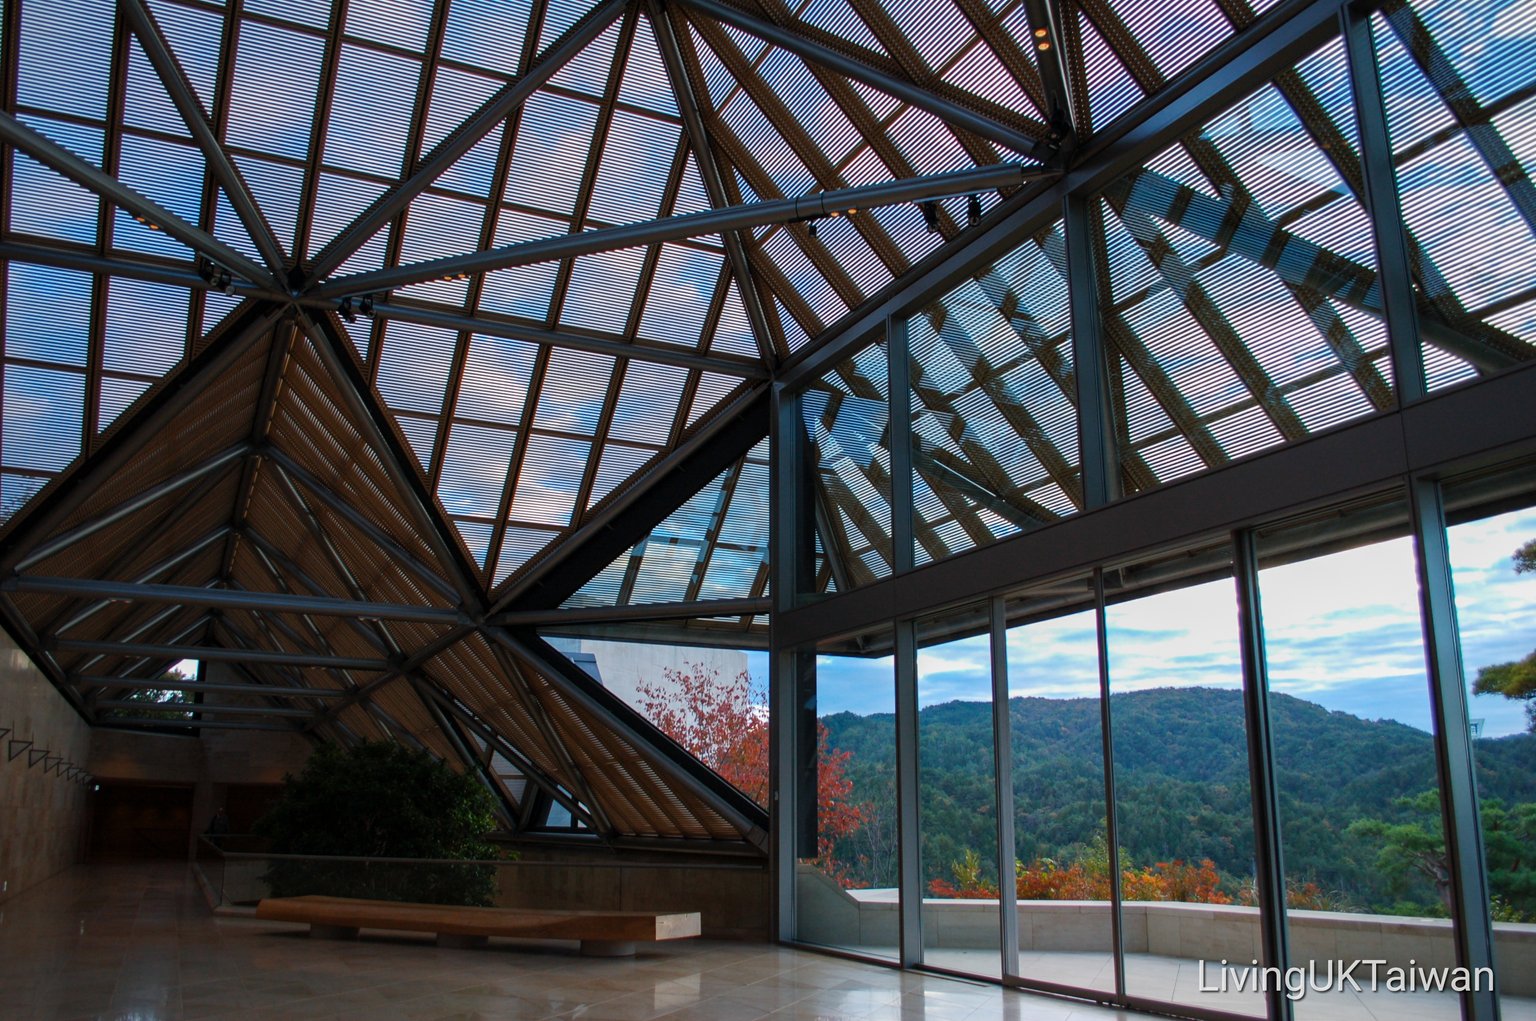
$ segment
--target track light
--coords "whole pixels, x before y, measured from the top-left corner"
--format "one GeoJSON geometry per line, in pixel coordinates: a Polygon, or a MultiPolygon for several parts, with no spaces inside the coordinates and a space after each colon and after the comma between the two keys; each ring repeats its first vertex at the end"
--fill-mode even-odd
{"type": "Polygon", "coordinates": [[[337,310],[339,315],[349,324],[357,322],[357,317],[353,307],[353,301],[352,297],[348,296],[339,301],[337,310]]]}
{"type": "Polygon", "coordinates": [[[973,194],[968,197],[967,208],[969,225],[974,225],[982,219],[983,212],[979,196],[973,194]]]}
{"type": "Polygon", "coordinates": [[[938,203],[933,200],[928,200],[919,203],[927,228],[930,232],[939,233],[941,229],[938,212],[938,203]]]}
{"type": "Polygon", "coordinates": [[[818,231],[818,221],[812,220],[807,222],[807,233],[810,238],[816,238],[818,231]]]}
{"type": "Polygon", "coordinates": [[[371,294],[366,294],[360,300],[359,310],[362,314],[370,316],[373,314],[375,303],[375,295],[371,294]]]}

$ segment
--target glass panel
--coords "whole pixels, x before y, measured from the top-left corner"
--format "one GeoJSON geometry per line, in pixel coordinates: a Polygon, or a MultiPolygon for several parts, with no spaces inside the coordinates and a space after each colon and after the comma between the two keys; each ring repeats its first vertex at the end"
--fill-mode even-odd
{"type": "Polygon", "coordinates": [[[769,761],[767,653],[735,649],[640,642],[614,642],[588,638],[548,636],[548,642],[609,690],[613,692],[716,773],[761,805],[768,805],[769,761]]]}
{"type": "MultiPolygon", "coordinates": [[[[796,937],[801,940],[898,960],[900,899],[897,887],[897,806],[895,786],[895,680],[891,629],[882,628],[853,639],[824,645],[817,653],[808,686],[815,719],[815,857],[801,857],[796,864],[796,937]]],[[[796,843],[803,847],[813,841],[809,833],[800,832],[796,843]]]]}
{"type": "Polygon", "coordinates": [[[918,647],[916,670],[918,708],[919,852],[924,898],[922,906],[923,960],[926,965],[993,978],[1001,978],[998,838],[989,605],[982,603],[917,622],[918,647]]]}
{"type": "Polygon", "coordinates": [[[1111,375],[1126,493],[1142,491],[1394,406],[1369,220],[1359,199],[1358,139],[1342,44],[1336,39],[1102,192],[1097,243],[1105,337],[1115,355],[1111,375]]]}
{"type": "Polygon", "coordinates": [[[1246,963],[1260,957],[1260,910],[1242,902],[1253,880],[1254,849],[1241,668],[1230,548],[1222,545],[1106,571],[1106,591],[1114,770],[1127,994],[1211,1010],[1263,1017],[1267,1006],[1257,991],[1218,987],[1222,961],[1246,963]]]}
{"type": "MultiPolygon", "coordinates": [[[[1536,915],[1536,875],[1528,851],[1536,839],[1536,736],[1532,731],[1536,689],[1536,497],[1527,474],[1521,507],[1451,526],[1449,537],[1462,656],[1470,692],[1469,709],[1493,921],[1494,959],[1504,1017],[1529,1011],[1536,992],[1536,977],[1525,965],[1524,947],[1536,915]]],[[[1446,501],[1454,504],[1458,494],[1447,486],[1446,501]]]]}
{"type": "Polygon", "coordinates": [[[1043,587],[1009,599],[1007,647],[1015,826],[1015,887],[1020,945],[1018,974],[1025,979],[1113,993],[1115,988],[1097,636],[1091,579],[1078,578],[1043,587]]]}
{"type": "MultiPolygon", "coordinates": [[[[1329,963],[1358,957],[1385,959],[1388,967],[1441,967],[1455,964],[1442,869],[1444,857],[1439,796],[1418,601],[1414,549],[1406,532],[1406,508],[1397,497],[1348,507],[1259,533],[1259,580],[1269,679],[1269,704],[1285,865],[1291,964],[1317,968],[1313,983],[1331,986],[1329,963]]],[[[1385,1017],[1412,1009],[1414,1017],[1459,1017],[1459,1005],[1454,994],[1397,993],[1365,986],[1362,1009],[1385,1017]]],[[[1294,1004],[1298,1019],[1336,1017],[1336,998],[1310,989],[1294,1004]]],[[[1340,981],[1340,991],[1353,997],[1354,989],[1340,981]]]]}
{"type": "Polygon", "coordinates": [[[889,450],[889,393],[886,346],[882,343],[871,346],[837,366],[799,396],[801,415],[809,439],[814,478],[819,555],[815,571],[815,591],[845,591],[890,575],[893,565],[891,535],[891,468],[889,450]]]}
{"type": "Polygon", "coordinates": [[[941,559],[1074,514],[1081,504],[1072,355],[1063,239],[1059,222],[1041,230],[1019,247],[908,321],[916,564],[941,559]]]}
{"type": "Polygon", "coordinates": [[[1518,3],[1414,0],[1373,16],[1372,26],[1418,300],[1427,383],[1431,390],[1536,356],[1536,290],[1528,270],[1536,256],[1536,195],[1528,174],[1536,110],[1530,94],[1536,82],[1536,63],[1529,58],[1533,30],[1529,7],[1518,3]]]}

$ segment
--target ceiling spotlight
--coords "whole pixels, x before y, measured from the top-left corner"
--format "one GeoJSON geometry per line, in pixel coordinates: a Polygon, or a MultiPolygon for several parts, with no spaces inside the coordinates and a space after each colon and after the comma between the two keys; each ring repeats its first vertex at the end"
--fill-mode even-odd
{"type": "Polygon", "coordinates": [[[1034,36],[1038,39],[1044,39],[1048,34],[1048,30],[1042,27],[1034,30],[1034,36]]]}
{"type": "Polygon", "coordinates": [[[353,299],[349,296],[340,300],[337,310],[340,316],[348,323],[355,323],[357,318],[353,306],[353,299]]]}
{"type": "Polygon", "coordinates": [[[1037,49],[1042,52],[1048,51],[1050,48],[1050,41],[1042,40],[1037,43],[1037,49]]]}
{"type": "Polygon", "coordinates": [[[807,233],[810,238],[816,238],[818,230],[818,225],[817,221],[813,220],[807,223],[807,233]]]}
{"type": "Polygon", "coordinates": [[[362,314],[371,316],[374,312],[375,298],[374,294],[367,294],[362,297],[360,301],[359,309],[362,314]]]}
{"type": "Polygon", "coordinates": [[[969,225],[975,225],[982,217],[982,208],[980,200],[977,195],[973,194],[968,197],[967,209],[969,225]]]}
{"type": "Polygon", "coordinates": [[[931,200],[919,203],[927,228],[930,232],[937,233],[941,231],[938,211],[938,202],[931,200]]]}

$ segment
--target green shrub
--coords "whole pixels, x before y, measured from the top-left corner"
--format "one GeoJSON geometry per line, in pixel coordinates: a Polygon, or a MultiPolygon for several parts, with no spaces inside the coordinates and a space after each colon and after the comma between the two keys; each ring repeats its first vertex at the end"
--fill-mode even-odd
{"type": "MultiPolygon", "coordinates": [[[[497,849],[484,838],[495,827],[490,794],[473,777],[456,773],[427,754],[389,743],[367,742],[348,748],[325,744],[314,753],[299,776],[286,775],[282,795],[255,828],[271,840],[273,854],[375,858],[482,859],[498,857],[497,849]]],[[[495,894],[494,864],[414,864],[276,859],[264,876],[274,897],[313,894],[449,904],[489,905],[495,894]]]]}

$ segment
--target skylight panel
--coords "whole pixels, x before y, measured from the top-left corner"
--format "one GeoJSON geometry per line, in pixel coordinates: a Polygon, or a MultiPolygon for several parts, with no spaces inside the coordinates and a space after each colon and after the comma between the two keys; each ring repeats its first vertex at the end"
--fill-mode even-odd
{"type": "Polygon", "coordinates": [[[803,194],[817,188],[817,180],[754,102],[743,91],[730,101],[722,113],[722,119],[768,175],[781,194],[788,196],[803,194]]]}
{"type": "Polygon", "coordinates": [[[341,54],[327,127],[324,162],[331,168],[357,171],[391,179],[401,176],[421,66],[421,62],[344,43],[341,54]]]}
{"type": "Polygon", "coordinates": [[[161,31],[206,110],[210,110],[217,97],[216,92],[220,52],[222,44],[223,16],[216,12],[169,2],[151,2],[149,6],[161,31]]]}
{"type": "Polygon", "coordinates": [[[823,326],[846,313],[849,307],[802,251],[789,230],[781,228],[773,233],[763,245],[764,251],[775,263],[814,311],[823,326]]]}
{"type": "Polygon", "coordinates": [[[713,207],[699,176],[695,159],[691,151],[687,158],[673,209],[675,215],[705,211],[713,207]]]}
{"type": "Polygon", "coordinates": [[[10,227],[13,232],[89,244],[96,241],[99,213],[99,200],[95,195],[13,148],[10,154],[12,165],[10,227]]]}
{"type": "Polygon", "coordinates": [[[589,508],[596,505],[655,457],[658,448],[630,445],[611,442],[603,446],[589,499],[589,508]]]}
{"type": "Polygon", "coordinates": [[[893,274],[886,264],[867,243],[851,217],[839,217],[820,223],[817,238],[831,252],[840,268],[851,277],[860,290],[867,295],[893,280],[893,274]]]}
{"type": "Polygon", "coordinates": [[[348,0],[347,7],[346,33],[350,36],[420,53],[424,51],[433,15],[434,0],[348,0]]]}
{"type": "Polygon", "coordinates": [[[516,431],[490,428],[460,423],[451,425],[437,490],[440,501],[449,514],[493,519],[497,512],[516,438],[516,431]]]}
{"type": "MultiPolygon", "coordinates": [[[[605,96],[610,78],[614,72],[613,62],[623,23],[622,19],[612,24],[592,42],[577,53],[550,78],[548,83],[551,88],[571,90],[596,99],[605,96]]],[[[557,8],[563,6],[563,0],[552,0],[546,17],[545,40],[550,39],[549,30],[550,22],[557,16],[557,8]]],[[[549,45],[547,41],[541,44],[541,51],[549,45]]],[[[582,9],[576,12],[577,16],[586,12],[582,9]]]]}
{"type": "Polygon", "coordinates": [[[884,6],[908,42],[916,49],[931,70],[945,67],[961,49],[975,38],[974,30],[970,23],[952,3],[943,3],[932,0],[889,0],[884,6]]]}
{"type": "Polygon", "coordinates": [[[395,417],[411,451],[415,455],[423,474],[430,473],[438,425],[437,420],[401,415],[395,417]]]}
{"type": "Polygon", "coordinates": [[[77,3],[26,3],[21,5],[16,88],[18,105],[73,115],[100,122],[106,120],[115,12],[112,0],[81,0],[77,3]]]}
{"type": "MultiPolygon", "coordinates": [[[[399,262],[406,265],[477,251],[485,212],[485,207],[468,201],[426,191],[413,200],[406,218],[399,262]]],[[[405,288],[402,292],[415,297],[462,305],[465,299],[467,280],[430,280],[405,288]]]]}
{"type": "MultiPolygon", "coordinates": [[[[1469,85],[1475,102],[1487,105],[1529,84],[1531,79],[1531,46],[1536,40],[1536,13],[1528,3],[1516,2],[1469,4],[1444,0],[1418,0],[1386,20],[1399,32],[1408,25],[1408,11],[1418,18],[1437,42],[1457,74],[1469,85]]],[[[1384,28],[1379,17],[1374,27],[1379,37],[1384,28]]]]}
{"type": "Polygon", "coordinates": [[[1262,366],[1274,384],[1281,387],[1319,371],[1337,367],[1339,361],[1299,302],[1277,277],[1267,272],[1254,272],[1252,264],[1233,255],[1201,271],[1197,278],[1227,322],[1262,366]]]}
{"type": "Polygon", "coordinates": [[[484,276],[480,300],[481,307],[487,310],[541,322],[546,318],[559,272],[559,264],[551,262],[497,270],[484,276]]]}
{"type": "Polygon", "coordinates": [[[1397,37],[1378,17],[1373,18],[1373,36],[1375,40],[1382,95],[1386,108],[1390,136],[1394,151],[1399,154],[1423,142],[1432,135],[1454,127],[1455,121],[1449,109],[1437,99],[1433,86],[1414,64],[1397,37]]]}
{"type": "MultiPolygon", "coordinates": [[[[314,254],[335,238],[384,192],[384,185],[326,172],[319,174],[317,195],[310,232],[310,255],[314,254]]],[[[383,238],[386,232],[378,232],[374,238],[383,238]]],[[[382,261],[382,250],[378,259],[382,261]]]]}
{"type": "Polygon", "coordinates": [[[475,563],[480,569],[484,569],[489,546],[494,530],[491,524],[453,518],[453,524],[463,540],[475,563]]]}
{"type": "Polygon", "coordinates": [[[4,373],[4,421],[0,425],[4,467],[54,473],[63,470],[80,452],[85,376],[80,372],[7,364],[4,373]]]}
{"type": "Polygon", "coordinates": [[[582,170],[588,158],[598,110],[593,103],[540,91],[524,105],[504,198],[509,202],[551,211],[569,217],[574,209],[580,188],[582,170]]]}
{"type": "Polygon", "coordinates": [[[771,51],[758,69],[760,74],[773,93],[794,115],[800,125],[832,163],[838,163],[862,142],[862,136],[806,66],[800,58],[781,49],[771,51]]]}
{"type": "Polygon", "coordinates": [[[459,417],[512,425],[520,423],[538,351],[537,345],[513,339],[475,335],[471,340],[462,372],[456,413],[459,417]]]}
{"type": "Polygon", "coordinates": [[[1348,374],[1336,374],[1295,390],[1287,394],[1289,402],[1311,432],[1315,432],[1371,412],[1373,407],[1348,374]]]}
{"type": "Polygon", "coordinates": [[[162,82],[142,50],[138,37],[134,36],[129,49],[124,102],[123,119],[125,126],[191,139],[189,129],[167,93],[162,82]]]}
{"type": "Polygon", "coordinates": [[[614,361],[613,357],[568,349],[551,349],[538,403],[534,423],[537,428],[590,437],[594,435],[613,373],[614,361]]]}
{"type": "Polygon", "coordinates": [[[434,184],[435,189],[460,192],[481,200],[489,199],[495,182],[495,173],[505,130],[503,126],[494,129],[447,169],[440,174],[434,184]]]}
{"type": "Polygon", "coordinates": [[[30,501],[47,482],[47,478],[8,473],[0,473],[0,522],[6,521],[30,501]]]}
{"type": "Polygon", "coordinates": [[[1034,119],[1039,119],[1040,115],[1035,102],[1020,86],[1016,79],[1001,62],[991,47],[979,40],[944,75],[945,82],[990,101],[1008,110],[1025,112],[1034,119]]]}
{"type": "Polygon", "coordinates": [[[625,333],[644,258],[644,249],[628,249],[582,256],[574,260],[570,281],[561,315],[561,323],[596,329],[611,333],[625,333]]]}
{"type": "Polygon", "coordinates": [[[1085,15],[1078,13],[1082,42],[1082,56],[1088,87],[1089,113],[1094,131],[1100,131],[1142,97],[1143,93],[1124,66],[1085,15]]]}
{"type": "Polygon", "coordinates": [[[730,99],[739,89],[739,84],[736,79],[721,61],[719,57],[699,34],[696,26],[690,25],[689,30],[693,44],[709,95],[710,104],[717,109],[730,99]]]}
{"type": "Polygon", "coordinates": [[[1186,439],[1181,435],[1176,435],[1142,448],[1139,452],[1159,482],[1165,483],[1198,472],[1204,468],[1204,464],[1186,439]]]}
{"type": "Polygon", "coordinates": [[[909,205],[879,207],[862,214],[874,217],[911,262],[915,262],[944,243],[942,235],[929,230],[918,206],[909,205]]]}
{"type": "Polygon", "coordinates": [[[127,278],[112,278],[108,287],[103,366],[106,370],[162,376],[182,360],[188,318],[189,294],[185,288],[127,278]]]}
{"type": "MultiPolygon", "coordinates": [[[[199,150],[189,145],[179,145],[126,134],[121,141],[118,174],[119,180],[189,222],[197,223],[206,163],[199,150]]],[[[186,259],[192,258],[192,251],[163,231],[138,222],[124,210],[118,208],[114,228],[114,246],[121,249],[186,259]]]]}
{"type": "Polygon", "coordinates": [[[443,397],[456,340],[453,332],[392,319],[386,323],[380,351],[377,385],[380,393],[392,408],[414,411],[436,416],[442,412],[443,397]]]}
{"type": "MultiPolygon", "coordinates": [[[[423,154],[432,152],[445,137],[476,113],[482,105],[500,90],[506,83],[487,76],[440,65],[435,69],[432,95],[429,103],[422,148],[423,154]]],[[[492,131],[488,137],[499,137],[500,131],[492,131]]]]}
{"type": "MultiPolygon", "coordinates": [[[[323,40],[308,34],[250,21],[242,21],[237,53],[226,138],[232,145],[302,160],[307,159],[324,49],[323,40]]],[[[283,2],[298,12],[300,6],[283,2]]]]}
{"type": "MultiPolygon", "coordinates": [[[[302,167],[249,157],[234,157],[235,161],[261,212],[286,252],[292,250],[304,185],[305,174],[302,167]]],[[[235,231],[245,232],[244,223],[232,214],[228,226],[231,233],[235,231]]],[[[225,225],[221,217],[221,228],[225,225]]]]}
{"type": "Polygon", "coordinates": [[[759,351],[734,278],[729,283],[721,311],[707,347],[712,351],[757,356],[759,351]]]}
{"type": "Polygon", "coordinates": [[[677,126],[623,110],[614,110],[590,198],[588,217],[594,220],[620,224],[652,219],[658,215],[682,131],[677,126]]]}
{"type": "Polygon", "coordinates": [[[679,116],[666,67],[656,47],[654,29],[649,18],[642,16],[639,20],[621,82],[618,97],[619,102],[673,117],[679,116]]]}
{"type": "MultiPolygon", "coordinates": [[[[792,352],[804,346],[810,340],[805,328],[776,296],[774,306],[783,330],[786,344],[792,352]]],[[[819,333],[822,324],[813,324],[819,333]]]]}
{"type": "Polygon", "coordinates": [[[641,568],[636,578],[630,604],[635,605],[663,602],[682,602],[687,584],[698,555],[696,544],[674,545],[655,543],[647,546],[641,568]]]}
{"type": "Polygon", "coordinates": [[[764,553],[760,550],[737,550],[716,548],[711,554],[698,595],[699,600],[746,598],[752,595],[755,583],[764,563],[764,553]]]}
{"type": "Polygon", "coordinates": [[[930,174],[975,166],[974,162],[963,147],[941,120],[924,110],[909,106],[890,126],[889,134],[907,160],[919,174],[930,174]]]}
{"type": "Polygon", "coordinates": [[[591,447],[587,441],[535,433],[530,437],[517,480],[508,519],[524,523],[563,527],[570,525],[577,494],[591,447]]]}
{"type": "Polygon", "coordinates": [[[121,379],[105,375],[100,382],[96,431],[103,432],[145,392],[149,389],[150,384],[140,380],[121,379]]]}
{"type": "Polygon", "coordinates": [[[1120,222],[1113,210],[1105,206],[1102,211],[1112,301],[1120,302],[1141,291],[1159,286],[1160,282],[1157,271],[1120,222]]]}
{"type": "Polygon", "coordinates": [[[1125,320],[1197,415],[1209,414],[1246,396],[1241,383],[1204,332],[1171,292],[1161,291],[1124,312],[1125,320]]]}
{"type": "Polygon", "coordinates": [[[244,9],[249,12],[287,21],[312,28],[323,29],[329,24],[332,5],[331,0],[244,0],[244,9]]]}
{"type": "Polygon", "coordinates": [[[674,366],[631,360],[628,364],[607,434],[615,439],[663,446],[667,441],[678,410],[677,404],[688,376],[688,370],[674,366]]]}
{"type": "Polygon", "coordinates": [[[1231,25],[1212,0],[1182,0],[1177,6],[1150,0],[1110,0],[1110,5],[1152,60],[1164,79],[1173,78],[1230,35],[1232,31],[1231,25]]]}
{"type": "Polygon", "coordinates": [[[800,21],[836,36],[841,37],[872,51],[883,53],[884,49],[846,0],[811,0],[799,14],[800,21]]]}
{"type": "Polygon", "coordinates": [[[504,530],[501,550],[493,585],[499,585],[514,571],[545,548],[559,533],[555,530],[508,526],[504,530]]]}
{"type": "Polygon", "coordinates": [[[90,329],[93,276],[88,273],[12,261],[7,264],[4,352],[6,359],[28,359],[84,368],[86,363],[90,329]]]}
{"type": "Polygon", "coordinates": [[[740,388],[740,380],[712,373],[701,373],[693,397],[685,426],[690,428],[703,417],[717,408],[740,388]]]}
{"type": "Polygon", "coordinates": [[[656,264],[639,330],[642,336],[692,348],[698,346],[724,260],[721,256],[678,245],[662,245],[656,264]]]}
{"type": "Polygon", "coordinates": [[[531,0],[454,0],[449,5],[442,47],[443,59],[461,62],[510,76],[517,73],[532,4],[531,0]]]}

